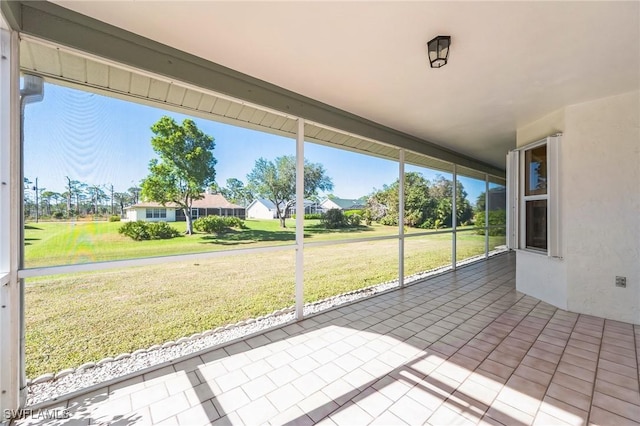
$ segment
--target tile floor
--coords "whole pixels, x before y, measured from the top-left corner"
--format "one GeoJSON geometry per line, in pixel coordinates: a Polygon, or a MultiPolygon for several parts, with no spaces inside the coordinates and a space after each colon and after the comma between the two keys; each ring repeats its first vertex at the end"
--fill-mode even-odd
{"type": "Polygon", "coordinates": [[[358,302],[158,370],[57,404],[53,409],[67,409],[73,417],[65,421],[25,419],[17,424],[70,424],[239,425],[281,424],[374,425],[557,424],[640,425],[640,400],[638,370],[640,359],[640,326],[566,312],[515,291],[514,280],[515,257],[512,253],[474,264],[415,285],[358,302]]]}

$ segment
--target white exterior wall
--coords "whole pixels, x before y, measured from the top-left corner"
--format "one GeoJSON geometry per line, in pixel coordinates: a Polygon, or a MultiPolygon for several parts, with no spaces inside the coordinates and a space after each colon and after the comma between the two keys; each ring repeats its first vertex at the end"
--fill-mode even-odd
{"type": "Polygon", "coordinates": [[[517,146],[523,146],[558,131],[563,132],[560,148],[560,198],[562,217],[561,237],[563,245],[563,259],[554,259],[540,254],[517,251],[516,286],[518,290],[564,309],[632,323],[640,324],[640,91],[569,106],[518,130],[517,146]],[[615,276],[627,276],[627,288],[615,287],[615,276]]]}
{"type": "Polygon", "coordinates": [[[564,159],[562,168],[564,188],[565,213],[563,218],[567,271],[568,303],[569,310],[640,324],[640,196],[640,91],[567,107],[565,113],[566,130],[562,151],[564,159]],[[616,275],[627,277],[627,288],[619,288],[614,285],[616,275]]]}
{"type": "Polygon", "coordinates": [[[322,211],[327,211],[331,209],[339,209],[341,210],[340,206],[339,206],[330,199],[325,199],[320,205],[320,207],[324,210],[322,211]]]}
{"type": "Polygon", "coordinates": [[[135,221],[140,220],[150,222],[158,222],[162,221],[167,222],[175,222],[176,220],[175,208],[166,208],[166,218],[146,218],[146,208],[137,208],[133,209],[127,209],[127,220],[131,221],[135,221]]]}
{"type": "Polygon", "coordinates": [[[276,216],[274,212],[261,203],[255,203],[249,207],[246,212],[248,218],[263,219],[274,219],[276,216]]]}
{"type": "Polygon", "coordinates": [[[138,211],[135,209],[127,209],[126,212],[126,217],[128,221],[135,221],[139,220],[137,218],[138,211]]]}
{"type": "Polygon", "coordinates": [[[523,250],[517,250],[516,261],[516,289],[521,292],[529,295],[562,309],[568,309],[567,300],[566,262],[560,259],[552,258],[542,254],[530,252],[523,250]]]}

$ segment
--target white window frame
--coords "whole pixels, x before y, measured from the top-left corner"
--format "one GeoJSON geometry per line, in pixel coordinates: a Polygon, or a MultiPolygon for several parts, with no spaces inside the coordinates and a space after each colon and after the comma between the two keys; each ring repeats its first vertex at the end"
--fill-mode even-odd
{"type": "Polygon", "coordinates": [[[147,219],[151,219],[166,218],[166,208],[146,208],[145,214],[145,218],[147,219]]]}
{"type": "Polygon", "coordinates": [[[510,152],[507,157],[508,203],[508,242],[509,248],[522,250],[558,258],[562,258],[561,219],[560,174],[560,146],[561,134],[557,134],[532,143],[510,152]],[[547,149],[547,194],[525,195],[525,152],[544,145],[547,149]],[[526,201],[547,200],[547,250],[528,248],[526,243],[526,201]]]}

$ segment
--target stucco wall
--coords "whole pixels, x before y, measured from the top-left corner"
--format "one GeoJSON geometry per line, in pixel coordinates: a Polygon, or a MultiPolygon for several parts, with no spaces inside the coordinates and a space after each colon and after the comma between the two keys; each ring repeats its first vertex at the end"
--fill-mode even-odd
{"type": "Polygon", "coordinates": [[[565,126],[564,109],[561,109],[547,115],[542,118],[517,129],[516,146],[521,147],[528,144],[542,139],[553,134],[564,132],[565,126]]]}
{"type": "Polygon", "coordinates": [[[518,250],[516,257],[516,286],[517,290],[546,302],[562,309],[568,309],[566,269],[566,263],[563,259],[552,258],[536,253],[529,252],[522,250],[518,250]]]}
{"type": "Polygon", "coordinates": [[[247,218],[266,219],[274,219],[274,213],[261,203],[254,203],[249,209],[247,209],[247,218]]]}
{"type": "Polygon", "coordinates": [[[127,220],[133,221],[140,220],[150,222],[158,222],[162,221],[167,222],[175,222],[176,219],[175,210],[174,208],[166,208],[166,218],[146,218],[146,208],[136,208],[127,210],[127,220]]]}
{"type": "Polygon", "coordinates": [[[560,200],[562,212],[561,236],[564,247],[562,260],[519,251],[517,255],[517,286],[518,290],[572,311],[640,324],[640,91],[569,106],[521,128],[517,133],[517,145],[522,146],[559,131],[564,132],[560,147],[560,200]],[[627,277],[627,289],[615,287],[615,275],[627,277]]]}
{"type": "Polygon", "coordinates": [[[566,132],[562,142],[563,197],[565,202],[564,228],[565,256],[567,265],[568,307],[571,311],[583,312],[629,322],[640,323],[640,194],[640,91],[567,107],[565,111],[566,132]],[[614,287],[615,275],[627,276],[627,289],[614,287]]]}

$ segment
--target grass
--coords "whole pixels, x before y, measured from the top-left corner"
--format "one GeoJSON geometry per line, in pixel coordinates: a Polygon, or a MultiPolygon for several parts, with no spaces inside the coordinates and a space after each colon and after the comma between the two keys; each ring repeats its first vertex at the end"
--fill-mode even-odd
{"type": "MultiPolygon", "coordinates": [[[[237,321],[266,314],[294,304],[294,281],[295,249],[257,254],[232,254],[220,258],[87,273],[76,273],[28,279],[26,289],[26,342],[27,376],[32,377],[150,346],[237,321]]],[[[225,250],[237,243],[241,247],[293,243],[294,229],[281,230],[276,221],[247,221],[248,229],[217,238],[199,234],[166,241],[135,242],[114,234],[117,223],[88,223],[86,228],[69,224],[31,224],[27,232],[31,244],[27,247],[28,265],[55,264],[58,259],[99,260],[209,250],[225,250]],[[71,248],[68,241],[78,241],[71,248]]],[[[305,248],[305,301],[309,302],[397,278],[397,239],[305,248]]],[[[451,263],[451,235],[444,234],[407,238],[405,246],[405,270],[407,275],[451,263]]],[[[357,238],[395,233],[395,228],[376,225],[354,231],[329,233],[313,228],[305,231],[311,241],[357,238]]],[[[467,257],[484,252],[484,238],[468,231],[458,235],[459,256],[467,257]]],[[[492,244],[499,244],[502,237],[492,237],[492,244]]]]}
{"type": "MultiPolygon", "coordinates": [[[[234,230],[220,237],[199,233],[189,236],[185,235],[169,240],[134,241],[117,233],[120,222],[49,222],[31,223],[25,227],[25,265],[29,268],[34,267],[82,263],[123,259],[225,250],[237,248],[293,244],[295,240],[295,221],[289,220],[285,229],[280,228],[277,220],[245,220],[247,229],[234,230]]],[[[310,220],[305,223],[305,240],[310,241],[322,241],[397,234],[397,228],[377,224],[350,229],[333,230],[329,232],[319,226],[319,220],[310,220]]],[[[183,222],[169,224],[182,232],[186,226],[183,222]]]]}

